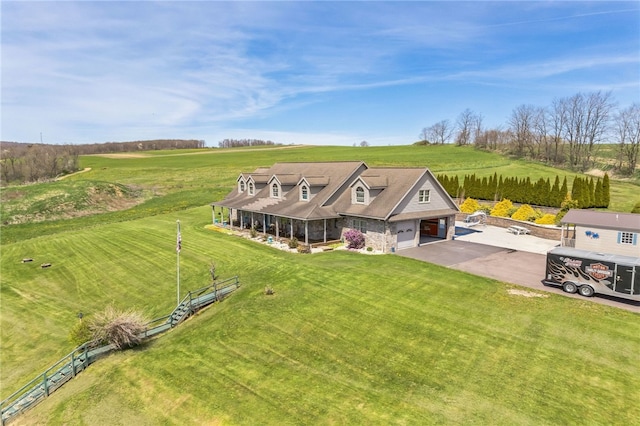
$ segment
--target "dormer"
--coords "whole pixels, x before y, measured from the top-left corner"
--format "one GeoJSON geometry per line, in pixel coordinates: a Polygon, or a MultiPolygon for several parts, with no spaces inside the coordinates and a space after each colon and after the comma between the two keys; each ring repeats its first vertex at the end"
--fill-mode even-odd
{"type": "Polygon", "coordinates": [[[238,193],[244,193],[247,189],[247,181],[246,177],[242,174],[238,177],[237,182],[237,187],[238,193]]]}
{"type": "Polygon", "coordinates": [[[375,198],[379,194],[386,188],[388,184],[386,176],[359,176],[351,186],[351,198],[352,204],[358,204],[369,205],[375,198]]]}
{"type": "Polygon", "coordinates": [[[322,176],[311,176],[309,177],[304,177],[297,182],[297,185],[299,189],[299,200],[301,201],[308,202],[319,192],[326,186],[329,184],[329,178],[322,176]]]}
{"type": "Polygon", "coordinates": [[[274,174],[267,184],[269,189],[269,194],[270,198],[279,199],[281,199],[283,194],[282,187],[282,185],[279,179],[274,174]]]}
{"type": "Polygon", "coordinates": [[[254,196],[256,192],[256,186],[255,181],[252,176],[250,176],[246,183],[247,187],[247,192],[249,196],[254,196]]]}
{"type": "Polygon", "coordinates": [[[254,195],[261,190],[266,186],[269,179],[269,176],[265,174],[257,174],[253,173],[249,178],[247,182],[248,189],[249,195],[254,195]],[[250,183],[252,183],[253,191],[252,190],[250,183]]]}

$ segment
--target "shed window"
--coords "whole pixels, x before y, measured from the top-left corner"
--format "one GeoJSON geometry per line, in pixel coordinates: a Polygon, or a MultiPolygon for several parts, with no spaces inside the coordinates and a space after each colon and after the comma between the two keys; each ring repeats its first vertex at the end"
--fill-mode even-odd
{"type": "Polygon", "coordinates": [[[364,188],[360,187],[361,186],[357,187],[355,191],[356,197],[356,203],[363,204],[364,204],[365,200],[364,188]]]}
{"type": "Polygon", "coordinates": [[[419,203],[429,203],[430,201],[430,190],[426,189],[428,190],[420,190],[419,193],[419,203]]]}
{"type": "Polygon", "coordinates": [[[632,232],[619,232],[618,235],[618,243],[621,244],[636,245],[637,243],[637,234],[632,232]]]}

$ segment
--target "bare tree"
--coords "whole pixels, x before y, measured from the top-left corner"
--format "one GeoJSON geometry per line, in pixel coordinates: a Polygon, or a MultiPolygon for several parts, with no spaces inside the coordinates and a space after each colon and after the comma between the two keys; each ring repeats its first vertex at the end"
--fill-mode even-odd
{"type": "Polygon", "coordinates": [[[427,140],[436,144],[444,144],[449,142],[453,134],[454,130],[449,120],[445,119],[438,122],[434,124],[427,129],[428,131],[428,136],[427,140]]]}
{"type": "MultiPolygon", "coordinates": [[[[614,119],[615,123],[616,136],[619,143],[619,152],[621,157],[627,164],[628,173],[632,175],[635,171],[637,165],[638,157],[640,150],[640,104],[634,103],[629,107],[618,112],[614,119]]],[[[620,168],[623,168],[621,163],[620,168]]]]}
{"type": "Polygon", "coordinates": [[[515,154],[519,156],[525,155],[525,151],[532,155],[534,123],[536,112],[536,108],[531,105],[520,105],[513,110],[508,123],[514,138],[514,146],[515,154]]]}
{"type": "Polygon", "coordinates": [[[458,132],[456,138],[456,144],[461,146],[470,144],[475,133],[474,130],[475,126],[477,125],[478,117],[474,112],[467,108],[459,115],[456,123],[458,132]]]}
{"type": "Polygon", "coordinates": [[[563,132],[563,136],[568,146],[569,164],[573,169],[584,170],[590,166],[596,146],[603,138],[609,126],[609,116],[613,107],[613,103],[611,99],[611,93],[594,92],[586,95],[581,93],[563,100],[565,117],[563,132]]]}
{"type": "Polygon", "coordinates": [[[556,163],[560,163],[564,161],[563,142],[563,137],[566,119],[567,119],[567,109],[568,99],[555,99],[547,113],[548,113],[548,117],[547,121],[549,125],[548,128],[550,141],[552,152],[551,160],[556,163]]]}

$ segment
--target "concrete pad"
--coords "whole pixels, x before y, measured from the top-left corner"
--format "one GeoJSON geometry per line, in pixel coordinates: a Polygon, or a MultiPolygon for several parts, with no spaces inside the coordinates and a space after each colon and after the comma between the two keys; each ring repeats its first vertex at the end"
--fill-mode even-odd
{"type": "MultiPolygon", "coordinates": [[[[556,240],[550,240],[529,235],[516,235],[507,231],[507,229],[489,225],[477,225],[468,229],[475,231],[467,234],[455,237],[456,240],[472,242],[532,253],[544,254],[561,243],[556,240]]],[[[463,228],[468,228],[464,222],[456,222],[456,227],[463,228]]]]}

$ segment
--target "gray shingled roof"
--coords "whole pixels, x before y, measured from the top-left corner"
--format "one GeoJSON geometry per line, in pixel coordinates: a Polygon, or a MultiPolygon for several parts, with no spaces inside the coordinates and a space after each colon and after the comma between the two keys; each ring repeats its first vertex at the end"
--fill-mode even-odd
{"type": "Polygon", "coordinates": [[[387,184],[385,189],[371,201],[369,205],[355,204],[352,203],[350,191],[345,191],[336,202],[334,207],[337,212],[344,215],[374,218],[384,220],[389,217],[393,210],[406,195],[409,191],[428,170],[424,168],[371,168],[359,175],[363,181],[372,180],[379,184],[384,177],[387,184]]]}
{"type": "Polygon", "coordinates": [[[636,214],[627,213],[605,212],[588,210],[570,209],[562,219],[560,223],[567,224],[572,224],[584,226],[592,226],[605,229],[626,230],[640,232],[640,215],[636,214]]]}
{"type": "MultiPolygon", "coordinates": [[[[212,204],[261,213],[308,220],[338,217],[331,207],[324,206],[327,200],[343,186],[351,182],[357,174],[367,166],[362,162],[325,162],[319,163],[309,162],[307,163],[277,163],[267,169],[258,169],[260,177],[267,176],[267,180],[275,175],[283,184],[298,184],[304,177],[309,176],[307,180],[313,187],[321,187],[320,191],[308,201],[300,201],[299,196],[299,189],[297,185],[287,191],[283,187],[283,193],[280,199],[270,198],[270,187],[266,186],[257,191],[255,196],[249,196],[247,192],[239,193],[237,187],[222,201],[212,204]]],[[[245,177],[254,176],[253,173],[242,173],[241,176],[245,177]]]]}
{"type": "MultiPolygon", "coordinates": [[[[242,173],[239,179],[253,177],[256,182],[265,182],[275,176],[283,185],[281,198],[277,199],[271,197],[271,189],[269,185],[257,189],[254,196],[248,195],[247,191],[239,193],[237,187],[223,200],[211,204],[260,213],[307,220],[336,218],[342,215],[365,217],[383,220],[388,219],[399,204],[423,177],[436,178],[425,168],[368,168],[364,162],[332,162],[310,163],[277,163],[268,169],[257,169],[258,180],[253,173],[242,173]],[[352,204],[350,187],[359,178],[372,189],[381,190],[368,205],[352,204]],[[319,190],[309,201],[300,201],[299,186],[303,179],[319,190]]],[[[455,206],[452,201],[452,209],[436,212],[443,215],[451,215],[456,213],[455,206]]],[[[423,211],[417,217],[437,217],[423,211]]]]}

